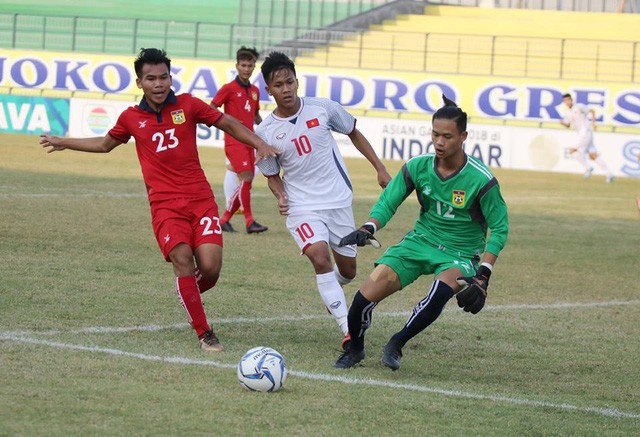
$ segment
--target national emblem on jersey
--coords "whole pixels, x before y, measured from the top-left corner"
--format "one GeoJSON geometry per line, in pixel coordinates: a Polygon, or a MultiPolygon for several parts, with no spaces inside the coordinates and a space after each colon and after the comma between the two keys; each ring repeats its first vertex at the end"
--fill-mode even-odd
{"type": "Polygon", "coordinates": [[[319,126],[319,122],[318,118],[313,118],[315,119],[307,120],[306,122],[307,128],[311,128],[319,126]]]}
{"type": "Polygon", "coordinates": [[[257,92],[253,91],[252,90],[251,95],[252,100],[256,101],[258,98],[257,92]]]}
{"type": "Polygon", "coordinates": [[[171,112],[171,116],[174,124],[181,124],[185,123],[186,119],[184,112],[182,109],[178,109],[180,110],[173,111],[171,112]]]}
{"type": "Polygon", "coordinates": [[[464,205],[466,192],[461,190],[453,190],[452,195],[452,200],[453,204],[460,207],[464,205]]]}

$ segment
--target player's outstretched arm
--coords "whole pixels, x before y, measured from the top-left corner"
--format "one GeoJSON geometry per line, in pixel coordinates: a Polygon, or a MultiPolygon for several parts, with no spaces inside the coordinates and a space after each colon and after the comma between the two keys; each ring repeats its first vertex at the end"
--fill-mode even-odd
{"type": "Polygon", "coordinates": [[[108,153],[121,143],[109,135],[103,137],[81,138],[67,138],[54,136],[47,134],[42,134],[40,137],[40,145],[47,150],[47,154],[56,151],[61,151],[66,149],[94,153],[108,153]]]}
{"type": "Polygon", "coordinates": [[[253,132],[236,119],[229,115],[225,115],[214,125],[237,140],[256,149],[258,160],[271,156],[276,156],[281,152],[269,145],[253,132]]]}
{"type": "Polygon", "coordinates": [[[385,188],[392,178],[381,161],[376,154],[372,146],[363,134],[355,127],[354,130],[348,135],[351,141],[358,150],[372,165],[377,172],[377,181],[382,188],[385,188]]]}

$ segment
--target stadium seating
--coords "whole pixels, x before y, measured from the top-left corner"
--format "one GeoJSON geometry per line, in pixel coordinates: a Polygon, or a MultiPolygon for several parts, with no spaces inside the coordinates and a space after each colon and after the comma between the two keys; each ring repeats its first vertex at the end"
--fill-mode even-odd
{"type": "Polygon", "coordinates": [[[0,47],[123,54],[134,54],[142,46],[161,46],[174,56],[231,59],[239,45],[254,45],[260,50],[277,45],[284,40],[291,40],[312,29],[321,28],[373,8],[388,0],[373,0],[353,2],[338,1],[288,0],[163,0],[112,0],[108,2],[76,2],[71,10],[66,0],[31,0],[26,2],[7,4],[0,2],[0,47]]]}
{"type": "MultiPolygon", "coordinates": [[[[640,77],[640,28],[637,14],[623,14],[431,5],[425,7],[425,15],[403,15],[361,32],[345,33],[346,37],[297,56],[295,61],[302,65],[449,73],[637,82],[640,77]]],[[[230,59],[239,44],[255,45],[260,49],[277,46],[283,41],[298,39],[310,27],[321,27],[358,12],[375,3],[359,2],[359,6],[352,6],[352,2],[340,2],[277,0],[211,0],[185,0],[185,8],[171,9],[172,21],[157,19],[166,15],[166,6],[174,4],[174,0],[144,0],[134,3],[116,0],[109,14],[79,5],[76,16],[64,16],[65,9],[54,0],[25,2],[15,14],[7,14],[0,3],[0,47],[110,53],[135,53],[139,47],[161,45],[174,56],[230,59]],[[203,22],[203,17],[220,22],[203,22]]]]}
{"type": "Polygon", "coordinates": [[[426,71],[440,73],[485,74],[592,80],[628,81],[633,77],[637,82],[640,65],[638,55],[640,40],[640,28],[637,15],[511,9],[445,6],[426,6],[424,15],[402,15],[393,20],[356,35],[342,43],[335,43],[298,59],[297,63],[309,65],[324,65],[326,59],[331,59],[331,64],[338,67],[387,68],[410,71],[426,71]]]}

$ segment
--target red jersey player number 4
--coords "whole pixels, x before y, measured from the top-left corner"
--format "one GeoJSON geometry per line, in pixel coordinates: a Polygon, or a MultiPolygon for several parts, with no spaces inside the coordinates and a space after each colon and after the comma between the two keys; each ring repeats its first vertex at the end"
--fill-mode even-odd
{"type": "MultiPolygon", "coordinates": [[[[225,135],[225,153],[227,160],[227,168],[223,184],[226,201],[226,206],[221,221],[222,230],[226,232],[236,232],[230,221],[234,214],[241,212],[244,216],[247,233],[252,234],[268,231],[268,227],[260,224],[254,219],[251,198],[252,183],[255,175],[255,152],[253,148],[230,135],[225,135]]],[[[224,107],[224,112],[240,121],[243,125],[252,131],[254,124],[259,125],[262,120],[259,109],[260,91],[258,87],[252,83],[250,79],[254,71],[258,53],[255,48],[242,46],[236,53],[236,65],[237,75],[234,80],[222,86],[211,101],[211,106],[217,108],[224,107]]]]}

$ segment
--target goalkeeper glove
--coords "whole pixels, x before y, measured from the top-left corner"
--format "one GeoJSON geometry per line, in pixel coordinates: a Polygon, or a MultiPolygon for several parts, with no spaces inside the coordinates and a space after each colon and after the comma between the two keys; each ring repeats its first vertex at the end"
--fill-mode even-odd
{"type": "Polygon", "coordinates": [[[473,314],[477,314],[483,307],[486,301],[487,291],[491,270],[483,264],[478,269],[475,276],[467,277],[461,277],[457,278],[458,285],[467,286],[455,296],[456,297],[459,307],[463,308],[465,312],[470,312],[473,314]]]}
{"type": "Polygon", "coordinates": [[[349,245],[366,246],[364,245],[369,244],[376,248],[380,248],[381,245],[377,239],[372,236],[375,231],[374,225],[369,224],[365,224],[359,229],[349,234],[341,239],[339,243],[340,247],[349,245]]]}

